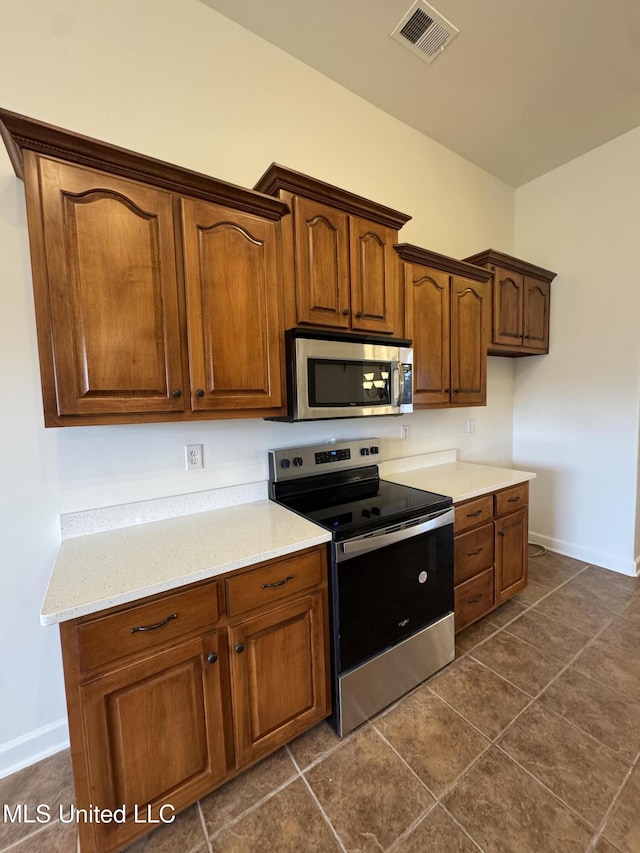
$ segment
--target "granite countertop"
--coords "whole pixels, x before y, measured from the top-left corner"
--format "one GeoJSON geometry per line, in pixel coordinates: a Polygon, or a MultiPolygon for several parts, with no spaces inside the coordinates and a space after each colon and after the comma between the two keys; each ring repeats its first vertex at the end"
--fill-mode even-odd
{"type": "MultiPolygon", "coordinates": [[[[62,541],[40,614],[41,625],[49,625],[100,611],[331,541],[330,532],[266,498],[266,482],[77,513],[61,517],[62,541]]],[[[451,496],[455,503],[536,478],[534,473],[499,467],[457,461],[455,449],[381,462],[380,477],[405,485],[451,496]]]]}
{"type": "MultiPolygon", "coordinates": [[[[406,469],[411,460],[404,459],[401,465],[394,465],[394,462],[382,463],[381,468],[381,476],[388,480],[404,485],[427,490],[452,497],[454,504],[475,497],[524,482],[535,479],[536,473],[500,467],[456,461],[446,462],[442,464],[421,466],[406,469]]],[[[416,458],[415,466],[419,465],[416,458]]]]}
{"type": "Polygon", "coordinates": [[[40,614],[41,625],[50,625],[142,598],[330,541],[329,532],[269,500],[260,500],[249,503],[63,539],[40,614]]]}

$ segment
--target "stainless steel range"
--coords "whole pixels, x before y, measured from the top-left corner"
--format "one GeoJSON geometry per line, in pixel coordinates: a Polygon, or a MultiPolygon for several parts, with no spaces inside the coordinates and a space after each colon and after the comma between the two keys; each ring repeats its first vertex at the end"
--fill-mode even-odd
{"type": "Polygon", "coordinates": [[[333,715],[331,720],[339,736],[346,734],[454,659],[453,527],[454,511],[449,497],[379,479],[378,464],[380,442],[376,438],[269,450],[270,498],[332,532],[330,580],[333,715]]]}

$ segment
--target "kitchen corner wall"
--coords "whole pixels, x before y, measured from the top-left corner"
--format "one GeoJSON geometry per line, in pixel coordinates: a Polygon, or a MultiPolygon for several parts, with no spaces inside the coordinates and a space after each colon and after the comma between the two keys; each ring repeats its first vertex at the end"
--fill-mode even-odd
{"type": "Polygon", "coordinates": [[[532,539],[564,553],[628,574],[635,574],[639,564],[640,540],[638,439],[640,390],[640,289],[638,279],[638,249],[640,237],[640,127],[516,190],[516,254],[559,272],[551,296],[551,352],[545,359],[522,359],[516,366],[514,408],[514,466],[534,470],[539,475],[531,487],[530,531],[532,539]]]}
{"type": "MultiPolygon", "coordinates": [[[[245,186],[252,186],[273,160],[411,214],[415,218],[401,231],[401,240],[460,257],[490,246],[509,252],[513,250],[514,190],[194,0],[5,0],[2,6],[3,49],[0,55],[0,106],[245,186]]],[[[39,627],[39,610],[59,542],[59,513],[265,479],[267,447],[332,437],[381,434],[385,455],[406,455],[457,446],[463,459],[510,464],[512,445],[513,364],[508,360],[490,359],[487,408],[420,412],[402,420],[411,424],[411,441],[400,443],[398,420],[334,422],[304,425],[267,424],[261,420],[57,429],[43,429],[23,187],[14,175],[3,147],[0,151],[0,383],[4,404],[0,413],[0,531],[2,540],[0,646],[0,776],[66,744],[66,716],[57,629],[39,627]],[[184,443],[204,443],[204,471],[187,473],[184,469],[184,443]],[[475,417],[476,433],[466,434],[467,416],[475,417]]]]}

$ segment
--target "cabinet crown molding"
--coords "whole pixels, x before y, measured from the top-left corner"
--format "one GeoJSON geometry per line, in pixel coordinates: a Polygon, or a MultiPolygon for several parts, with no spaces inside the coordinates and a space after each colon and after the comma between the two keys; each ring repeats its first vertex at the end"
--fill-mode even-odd
{"type": "Polygon", "coordinates": [[[491,271],[481,267],[413,245],[404,243],[394,245],[394,249],[403,261],[419,264],[452,274],[479,281],[488,281],[492,276],[491,271]]]}
{"type": "Polygon", "coordinates": [[[504,267],[527,276],[531,276],[550,283],[556,277],[557,273],[551,271],[518,258],[506,254],[493,249],[488,249],[466,258],[464,260],[470,263],[480,265],[491,264],[497,266],[504,267]]]}
{"type": "Polygon", "coordinates": [[[23,150],[30,150],[40,154],[141,181],[172,191],[197,197],[276,221],[290,211],[286,203],[272,196],[242,187],[184,168],[42,122],[8,110],[0,109],[0,131],[16,175],[23,180],[23,150]]]}
{"type": "Polygon", "coordinates": [[[347,213],[359,216],[398,231],[412,217],[410,216],[355,194],[276,163],[272,163],[255,185],[254,190],[271,195],[276,195],[281,191],[287,191],[339,209],[347,213]]]}

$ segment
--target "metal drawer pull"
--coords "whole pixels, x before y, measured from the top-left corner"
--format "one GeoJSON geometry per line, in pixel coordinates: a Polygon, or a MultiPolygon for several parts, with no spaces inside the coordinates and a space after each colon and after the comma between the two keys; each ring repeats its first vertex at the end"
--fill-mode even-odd
{"type": "Polygon", "coordinates": [[[217,653],[213,652],[210,652],[207,657],[207,661],[210,665],[218,661],[218,657],[217,653]]]}
{"type": "Polygon", "coordinates": [[[478,603],[482,600],[483,596],[482,595],[478,595],[478,596],[473,597],[467,601],[467,604],[473,604],[478,603]]]}
{"type": "Polygon", "coordinates": [[[245,644],[243,643],[237,643],[235,647],[235,651],[239,654],[245,651],[245,644]]]}
{"type": "Polygon", "coordinates": [[[262,584],[262,589],[267,589],[271,588],[280,587],[284,585],[294,578],[294,575],[289,575],[284,579],[278,582],[268,583],[262,584]]]}
{"type": "Polygon", "coordinates": [[[475,556],[481,554],[481,553],[483,550],[482,546],[481,548],[478,549],[474,551],[470,552],[467,553],[467,557],[475,556]]]}
{"type": "Polygon", "coordinates": [[[476,517],[482,514],[483,510],[481,509],[471,513],[467,513],[467,518],[472,517],[476,517]]]}
{"type": "Polygon", "coordinates": [[[162,627],[169,623],[169,622],[178,618],[178,614],[175,613],[170,615],[162,621],[151,625],[145,626],[138,626],[131,629],[131,633],[151,631],[162,627]]]}
{"type": "Polygon", "coordinates": [[[517,502],[522,498],[519,496],[515,497],[513,497],[508,499],[507,502],[517,502]]]}

